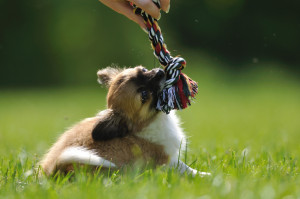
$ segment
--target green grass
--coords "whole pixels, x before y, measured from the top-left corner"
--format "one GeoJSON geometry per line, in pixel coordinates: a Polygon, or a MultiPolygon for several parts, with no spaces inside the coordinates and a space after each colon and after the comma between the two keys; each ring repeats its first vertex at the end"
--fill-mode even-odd
{"type": "Polygon", "coordinates": [[[28,175],[27,171],[34,167],[36,163],[64,129],[83,118],[95,115],[97,111],[105,108],[105,90],[99,87],[81,88],[14,90],[0,90],[0,198],[95,198],[199,198],[203,199],[216,198],[300,198],[299,158],[300,154],[300,84],[290,76],[277,70],[255,70],[233,75],[221,73],[214,73],[202,69],[191,71],[187,68],[186,72],[199,82],[199,95],[195,103],[189,108],[179,113],[190,142],[186,161],[198,170],[212,172],[212,177],[203,178],[180,175],[172,170],[163,167],[156,169],[134,170],[106,173],[88,174],[82,169],[73,176],[60,176],[51,179],[39,178],[34,174],[28,175]]]}

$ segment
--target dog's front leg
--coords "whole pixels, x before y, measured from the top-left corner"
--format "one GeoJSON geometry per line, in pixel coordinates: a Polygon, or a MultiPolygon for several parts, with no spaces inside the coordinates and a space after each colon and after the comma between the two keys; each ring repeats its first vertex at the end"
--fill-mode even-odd
{"type": "Polygon", "coordinates": [[[186,173],[192,175],[194,178],[197,175],[202,176],[200,177],[212,175],[209,173],[205,172],[201,172],[194,169],[190,167],[180,160],[176,159],[178,158],[173,158],[170,162],[170,166],[176,168],[181,174],[186,173]]]}

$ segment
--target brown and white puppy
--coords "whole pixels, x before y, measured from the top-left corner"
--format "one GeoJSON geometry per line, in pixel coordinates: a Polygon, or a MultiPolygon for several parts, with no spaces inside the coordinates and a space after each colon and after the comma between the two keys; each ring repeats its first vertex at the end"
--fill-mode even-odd
{"type": "Polygon", "coordinates": [[[140,66],[127,69],[106,68],[98,71],[99,82],[108,88],[107,101],[107,109],[100,112],[94,117],[85,119],[66,131],[50,149],[39,164],[47,176],[59,171],[64,172],[72,170],[74,164],[84,164],[94,166],[101,166],[104,168],[119,168],[137,161],[150,162],[150,161],[156,165],[168,164],[177,168],[182,173],[186,172],[194,175],[198,174],[203,175],[209,174],[204,172],[199,172],[191,168],[182,162],[178,160],[180,148],[185,148],[185,136],[179,125],[179,121],[174,112],[166,114],[156,110],[156,106],[159,92],[161,91],[165,81],[165,76],[163,70],[159,69],[155,69],[148,71],[140,66]]]}

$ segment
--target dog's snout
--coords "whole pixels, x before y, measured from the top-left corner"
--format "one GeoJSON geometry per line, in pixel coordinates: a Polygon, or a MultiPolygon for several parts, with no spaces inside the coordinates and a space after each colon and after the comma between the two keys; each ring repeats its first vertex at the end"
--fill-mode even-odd
{"type": "Polygon", "coordinates": [[[157,69],[155,77],[156,76],[158,78],[163,78],[165,76],[165,72],[161,69],[157,69]]]}

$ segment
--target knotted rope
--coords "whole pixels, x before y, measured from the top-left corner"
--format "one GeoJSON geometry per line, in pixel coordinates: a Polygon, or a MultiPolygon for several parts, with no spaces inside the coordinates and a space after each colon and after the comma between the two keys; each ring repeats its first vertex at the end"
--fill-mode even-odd
{"type": "MultiPolygon", "coordinates": [[[[154,54],[164,68],[166,75],[166,81],[163,89],[160,94],[159,99],[157,103],[157,109],[162,111],[168,114],[172,109],[177,109],[179,110],[187,108],[188,105],[191,105],[191,101],[197,93],[198,88],[197,83],[181,72],[186,65],[186,61],[180,57],[172,57],[169,52],[165,43],[159,26],[157,20],[152,17],[140,8],[135,5],[131,3],[133,7],[135,14],[141,15],[143,18],[147,28],[149,38],[151,42],[154,54]]],[[[160,8],[160,0],[152,0],[158,6],[156,7],[160,8]]]]}

